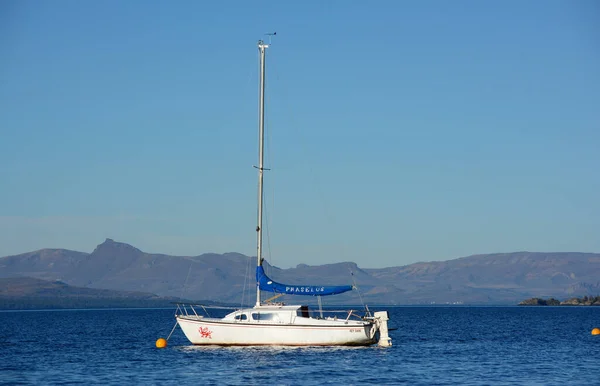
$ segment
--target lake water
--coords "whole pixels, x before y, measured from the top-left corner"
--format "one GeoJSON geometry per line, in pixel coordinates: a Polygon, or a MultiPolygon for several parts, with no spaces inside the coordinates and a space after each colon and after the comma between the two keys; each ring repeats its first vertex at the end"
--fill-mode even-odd
{"type": "Polygon", "coordinates": [[[174,309],[81,310],[53,311],[0,312],[0,384],[123,384],[236,385],[260,384],[273,385],[369,384],[388,385],[398,384],[421,385],[600,385],[600,336],[591,336],[592,327],[600,327],[600,307],[536,307],[390,307],[391,326],[399,329],[390,332],[394,346],[390,348],[367,347],[363,348],[232,348],[191,346],[178,328],[172,336],[166,349],[155,349],[155,339],[167,336],[174,324],[174,309]]]}

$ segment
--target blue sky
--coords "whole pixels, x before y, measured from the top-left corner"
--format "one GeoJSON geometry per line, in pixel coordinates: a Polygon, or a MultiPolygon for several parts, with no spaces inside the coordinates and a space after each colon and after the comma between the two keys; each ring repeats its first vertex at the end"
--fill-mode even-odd
{"type": "Polygon", "coordinates": [[[257,41],[267,32],[278,31],[267,58],[267,165],[274,169],[266,175],[266,258],[280,267],[354,260],[360,267],[383,267],[483,253],[521,251],[600,251],[600,23],[600,5],[594,1],[385,1],[221,2],[189,1],[65,2],[1,1],[0,6],[0,257],[52,246],[90,252],[107,237],[126,242],[148,252],[184,255],[234,251],[255,255],[257,127],[257,41]]]}

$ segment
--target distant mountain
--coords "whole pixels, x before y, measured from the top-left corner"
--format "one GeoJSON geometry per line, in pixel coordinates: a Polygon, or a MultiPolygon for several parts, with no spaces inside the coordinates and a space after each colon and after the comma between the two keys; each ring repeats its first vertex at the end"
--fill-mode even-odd
{"type": "Polygon", "coordinates": [[[62,249],[46,249],[14,256],[0,258],[0,277],[28,276],[48,280],[59,280],[72,285],[93,288],[111,289],[123,291],[141,291],[166,296],[182,297],[207,300],[240,302],[240,296],[250,261],[249,257],[237,253],[219,254],[205,254],[193,257],[170,256],[166,255],[145,253],[130,245],[108,239],[89,254],[62,249]]]}
{"type": "MultiPolygon", "coordinates": [[[[289,284],[351,284],[354,280],[361,290],[362,299],[370,304],[515,304],[526,298],[539,297],[564,299],[575,296],[596,295],[600,293],[600,253],[550,253],[516,252],[501,254],[476,255],[442,262],[423,262],[402,266],[378,269],[361,268],[351,262],[312,266],[302,264],[290,269],[282,269],[265,264],[265,270],[273,280],[289,284]]],[[[62,249],[48,249],[0,258],[0,277],[28,276],[48,280],[60,280],[70,285],[90,288],[148,292],[163,296],[179,297],[224,302],[249,304],[253,302],[255,285],[254,270],[255,259],[238,253],[206,254],[195,256],[174,256],[145,253],[130,245],[107,239],[90,254],[62,249]]],[[[327,304],[346,303],[360,303],[358,293],[354,292],[324,299],[327,304]]]]}
{"type": "Polygon", "coordinates": [[[180,300],[175,298],[160,297],[156,295],[140,292],[85,288],[72,286],[60,281],[51,281],[27,277],[17,277],[0,279],[0,309],[28,309],[35,308],[39,309],[52,308],[94,308],[117,307],[162,307],[173,306],[172,302],[180,300]]]}
{"type": "Polygon", "coordinates": [[[417,263],[401,267],[370,270],[364,270],[381,281],[401,283],[413,302],[417,303],[434,301],[443,303],[463,300],[469,303],[514,303],[528,297],[549,297],[564,298],[579,295],[588,295],[600,292],[600,254],[588,253],[550,253],[516,252],[497,254],[477,255],[441,262],[417,263]]]}

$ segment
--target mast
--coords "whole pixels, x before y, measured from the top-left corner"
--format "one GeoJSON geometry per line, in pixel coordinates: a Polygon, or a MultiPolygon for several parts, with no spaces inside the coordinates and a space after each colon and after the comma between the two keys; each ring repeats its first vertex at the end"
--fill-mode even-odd
{"type": "MultiPolygon", "coordinates": [[[[264,43],[263,40],[258,40],[258,47],[260,55],[260,68],[259,91],[259,149],[258,172],[258,206],[257,225],[256,229],[257,233],[257,267],[262,266],[262,232],[263,200],[263,183],[264,161],[264,112],[265,90],[265,52],[269,45],[264,43]]],[[[260,289],[259,284],[257,281],[256,297],[256,306],[260,306],[261,301],[260,296],[260,289]]]]}

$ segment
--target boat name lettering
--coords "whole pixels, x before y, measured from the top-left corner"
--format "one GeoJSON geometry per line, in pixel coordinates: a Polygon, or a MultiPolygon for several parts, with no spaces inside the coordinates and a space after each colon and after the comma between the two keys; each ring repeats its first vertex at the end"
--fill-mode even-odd
{"type": "Polygon", "coordinates": [[[286,286],[286,292],[290,292],[309,293],[317,293],[324,292],[326,288],[322,287],[296,287],[286,286]]]}

